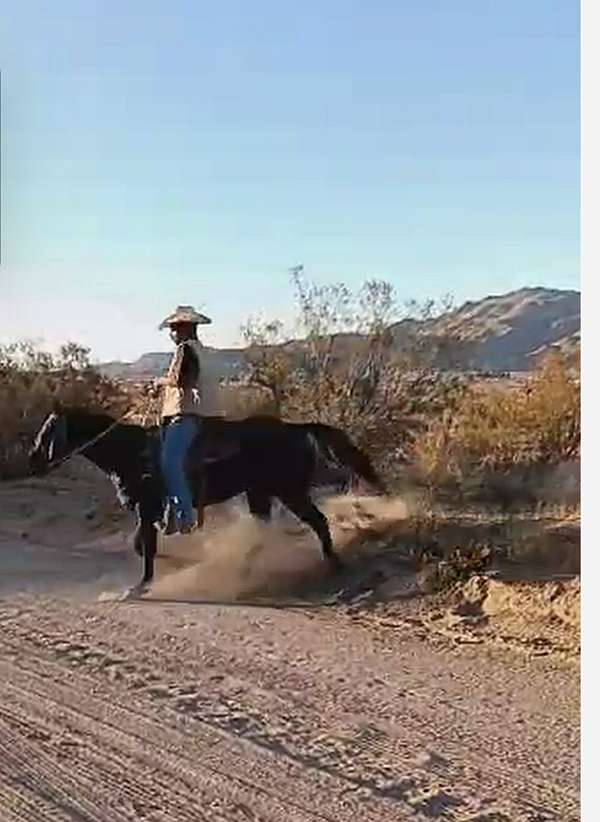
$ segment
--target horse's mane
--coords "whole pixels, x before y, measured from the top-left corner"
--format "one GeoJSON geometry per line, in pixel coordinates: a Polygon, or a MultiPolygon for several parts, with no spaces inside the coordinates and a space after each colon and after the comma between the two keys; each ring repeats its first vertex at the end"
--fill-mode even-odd
{"type": "Polygon", "coordinates": [[[85,426],[104,427],[108,428],[109,425],[114,425],[117,419],[104,411],[92,411],[82,405],[67,405],[60,409],[59,413],[63,415],[72,423],[80,423],[85,426]]]}
{"type": "Polygon", "coordinates": [[[124,422],[119,422],[117,418],[105,412],[99,411],[92,411],[80,406],[63,407],[61,412],[65,418],[70,436],[74,437],[76,442],[82,443],[100,437],[98,448],[111,460],[115,455],[120,458],[125,452],[129,453],[129,460],[131,456],[129,448],[144,449],[150,430],[136,424],[124,422]],[[109,435],[104,439],[103,434],[109,435]]]}
{"type": "Polygon", "coordinates": [[[83,418],[88,421],[93,421],[99,423],[105,423],[108,425],[112,424],[116,421],[114,417],[107,413],[92,411],[82,406],[66,406],[60,411],[66,416],[73,418],[83,418]]]}

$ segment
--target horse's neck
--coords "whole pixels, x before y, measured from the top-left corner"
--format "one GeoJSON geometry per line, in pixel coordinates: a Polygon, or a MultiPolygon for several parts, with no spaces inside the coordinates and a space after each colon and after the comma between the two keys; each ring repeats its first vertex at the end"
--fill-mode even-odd
{"type": "MultiPolygon", "coordinates": [[[[105,473],[122,475],[126,474],[128,468],[135,468],[141,456],[139,443],[135,439],[124,436],[122,430],[117,426],[88,447],[83,449],[82,454],[105,473]]],[[[92,435],[89,439],[93,439],[103,432],[101,428],[96,434],[92,435]]]]}
{"type": "Polygon", "coordinates": [[[143,444],[132,433],[131,438],[117,428],[114,432],[110,432],[84,451],[83,455],[107,475],[113,484],[120,502],[124,507],[132,508],[141,501],[143,495],[144,477],[144,462],[145,458],[143,444]]]}
{"type": "Polygon", "coordinates": [[[89,415],[77,412],[71,414],[67,413],[66,418],[66,422],[70,444],[74,447],[83,448],[85,444],[94,440],[114,424],[114,420],[108,416],[98,415],[89,415]]]}

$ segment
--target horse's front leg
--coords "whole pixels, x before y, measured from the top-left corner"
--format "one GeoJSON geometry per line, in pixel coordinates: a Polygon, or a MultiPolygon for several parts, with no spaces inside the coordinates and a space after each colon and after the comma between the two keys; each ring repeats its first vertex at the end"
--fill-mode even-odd
{"type": "Polygon", "coordinates": [[[143,573],[141,585],[148,585],[154,579],[154,565],[157,548],[157,531],[153,520],[143,519],[141,524],[143,545],[143,573]]]}
{"type": "Polygon", "coordinates": [[[154,566],[157,549],[156,511],[149,506],[138,505],[136,510],[137,518],[137,524],[134,536],[134,544],[136,552],[142,557],[142,563],[143,567],[141,580],[129,591],[129,595],[136,596],[145,591],[154,578],[154,566]]]}

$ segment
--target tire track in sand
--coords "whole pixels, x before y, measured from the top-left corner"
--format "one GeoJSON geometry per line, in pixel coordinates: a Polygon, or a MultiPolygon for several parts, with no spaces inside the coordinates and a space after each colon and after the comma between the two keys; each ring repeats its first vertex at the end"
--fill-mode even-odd
{"type": "MultiPolygon", "coordinates": [[[[5,788],[0,794],[0,808],[21,822],[74,820],[80,822],[119,822],[136,819],[171,821],[259,822],[277,819],[330,822],[342,818],[373,822],[380,819],[405,819],[407,814],[369,796],[368,807],[349,792],[343,781],[293,765],[261,750],[260,756],[241,740],[234,744],[216,731],[194,727],[194,734],[165,722],[166,716],[143,717],[147,706],[138,711],[114,702],[114,694],[102,694],[96,682],[71,670],[63,672],[63,682],[47,661],[22,659],[0,663],[2,706],[0,713],[0,780],[5,788]],[[316,788],[320,796],[318,808],[313,807],[316,788]]],[[[415,821],[424,817],[410,813],[415,821]]]]}
{"type": "MultiPolygon", "coordinates": [[[[186,733],[186,750],[180,752],[178,762],[194,753],[191,761],[223,775],[223,757],[209,755],[226,749],[227,779],[239,782],[239,773],[253,774],[250,794],[262,787],[270,790],[266,808],[272,808],[274,799],[282,803],[283,818],[339,818],[340,802],[344,810],[343,819],[405,819],[409,813],[412,819],[485,820],[493,812],[496,822],[507,822],[576,819],[576,798],[550,784],[536,786],[537,803],[524,800],[533,793],[531,778],[492,758],[478,763],[485,771],[492,770],[504,789],[523,791],[518,812],[508,797],[500,803],[488,800],[473,806],[463,791],[456,792],[465,775],[451,770],[436,777],[428,764],[399,774],[397,768],[379,774],[375,760],[388,746],[386,739],[357,740],[360,750],[336,751],[328,738],[304,739],[306,729],[294,727],[284,738],[269,733],[269,722],[254,710],[249,713],[236,704],[211,705],[217,694],[198,696],[198,688],[184,682],[169,683],[160,677],[160,665],[149,678],[149,667],[133,660],[126,650],[111,642],[110,652],[85,641],[20,623],[21,614],[14,611],[5,614],[4,634],[0,643],[13,657],[13,679],[17,676],[14,665],[22,672],[17,691],[34,682],[36,673],[43,673],[46,681],[37,683],[29,712],[35,713],[35,698],[45,705],[44,696],[61,686],[66,689],[58,703],[72,703],[73,680],[79,683],[78,691],[102,690],[104,703],[108,700],[122,711],[126,703],[126,714],[108,725],[123,730],[127,721],[137,749],[140,740],[161,738],[159,750],[171,750],[175,742],[164,733],[175,725],[186,733]],[[237,745],[243,755],[232,758],[231,748],[237,745]],[[314,810],[314,792],[318,787],[319,811],[314,810]],[[256,760],[263,762],[269,773],[256,769],[256,760]],[[296,793],[296,801],[291,810],[286,805],[296,793]],[[333,799],[330,806],[322,800],[323,794],[333,799]],[[298,816],[300,803],[307,817],[298,816]],[[564,815],[551,810],[562,806],[564,815]],[[297,790],[308,782],[308,791],[297,790]],[[199,747],[189,740],[203,740],[199,747]]],[[[134,772],[156,768],[156,759],[126,766],[134,772]]],[[[98,745],[103,751],[110,747],[114,729],[98,745]]],[[[93,715],[104,722],[106,707],[93,715]]],[[[119,741],[115,752],[122,752],[126,742],[119,741]]],[[[415,726],[414,742],[418,744],[419,733],[415,726]]],[[[210,774],[202,779],[203,786],[210,774]]]]}

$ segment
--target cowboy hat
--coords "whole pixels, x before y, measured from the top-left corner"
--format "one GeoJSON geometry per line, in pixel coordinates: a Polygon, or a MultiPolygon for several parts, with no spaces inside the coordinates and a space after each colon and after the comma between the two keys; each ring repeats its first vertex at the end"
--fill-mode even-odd
{"type": "Polygon", "coordinates": [[[212,320],[206,316],[196,311],[193,306],[185,305],[179,305],[174,312],[165,318],[159,326],[159,330],[164,329],[176,324],[184,323],[188,323],[196,325],[203,324],[211,324],[212,320]]]}

